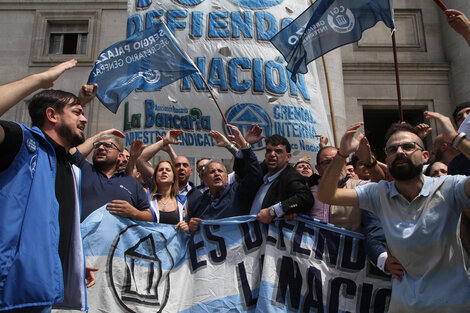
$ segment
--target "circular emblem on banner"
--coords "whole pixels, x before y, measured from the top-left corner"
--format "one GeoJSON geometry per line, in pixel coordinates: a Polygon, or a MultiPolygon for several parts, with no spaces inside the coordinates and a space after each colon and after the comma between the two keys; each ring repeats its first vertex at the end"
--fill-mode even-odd
{"type": "Polygon", "coordinates": [[[136,224],[123,228],[116,237],[111,247],[107,263],[109,281],[114,294],[120,305],[130,312],[142,312],[150,309],[154,312],[162,312],[168,301],[170,289],[170,278],[169,274],[174,266],[174,261],[172,256],[166,246],[167,240],[162,232],[151,231],[136,224]]]}
{"type": "Polygon", "coordinates": [[[150,83],[155,83],[159,81],[161,76],[160,77],[160,72],[157,70],[148,70],[144,72],[140,72],[142,77],[143,77],[146,82],[152,84],[150,83]]]}
{"type": "MultiPolygon", "coordinates": [[[[270,117],[266,110],[259,105],[251,103],[241,103],[232,107],[227,111],[226,116],[228,123],[237,126],[244,136],[247,132],[252,124],[258,124],[263,130],[263,135],[266,137],[272,135],[272,122],[270,117]]],[[[264,146],[264,142],[260,141],[259,143],[253,146],[254,150],[261,150],[264,146]]]]}
{"type": "Polygon", "coordinates": [[[37,150],[37,143],[34,139],[28,138],[25,143],[27,148],[30,153],[35,153],[37,150]]]}
{"type": "Polygon", "coordinates": [[[334,8],[329,12],[333,12],[328,15],[327,19],[330,26],[335,31],[339,33],[347,33],[353,30],[355,23],[355,18],[352,12],[349,8],[346,9],[342,6],[334,8]]]}

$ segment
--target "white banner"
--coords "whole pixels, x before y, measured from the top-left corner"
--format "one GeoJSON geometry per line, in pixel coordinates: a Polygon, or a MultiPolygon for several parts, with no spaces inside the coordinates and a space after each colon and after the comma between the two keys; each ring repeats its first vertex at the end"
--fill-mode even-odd
{"type": "MultiPolygon", "coordinates": [[[[279,134],[288,137],[295,155],[319,151],[317,133],[332,136],[323,104],[315,63],[311,64],[308,74],[299,76],[296,84],[290,80],[284,59],[268,40],[309,6],[310,1],[286,0],[223,0],[219,1],[191,0],[158,1],[154,0],[128,0],[128,36],[151,26],[153,21],[160,19],[164,21],[214,90],[228,122],[237,125],[244,134],[253,122],[263,127],[265,136],[279,134]]],[[[133,139],[142,139],[146,145],[155,142],[156,135],[164,135],[167,130],[173,128],[183,129],[182,143],[176,147],[178,153],[194,157],[207,156],[225,158],[231,157],[227,151],[213,147],[213,142],[209,134],[210,129],[221,130],[224,126],[223,120],[202,80],[196,73],[154,92],[133,92],[121,105],[120,110],[124,110],[124,128],[126,136],[125,145],[129,146],[133,139]]],[[[258,150],[263,148],[264,142],[254,148],[258,150]]]]}
{"type": "Polygon", "coordinates": [[[82,225],[87,264],[101,268],[96,274],[97,284],[88,289],[88,300],[89,312],[249,312],[386,312],[391,294],[391,279],[371,265],[365,256],[363,242],[359,235],[333,226],[307,220],[292,222],[278,221],[268,226],[261,224],[252,216],[239,217],[215,221],[206,221],[194,235],[179,232],[171,225],[137,222],[112,215],[103,208],[91,214],[82,225]]]}

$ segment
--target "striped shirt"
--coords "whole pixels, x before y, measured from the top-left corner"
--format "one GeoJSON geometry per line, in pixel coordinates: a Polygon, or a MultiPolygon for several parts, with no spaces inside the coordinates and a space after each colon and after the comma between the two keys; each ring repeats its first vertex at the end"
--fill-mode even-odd
{"type": "Polygon", "coordinates": [[[446,312],[453,313],[470,311],[470,280],[464,264],[464,254],[460,241],[458,232],[461,212],[470,205],[470,200],[463,189],[468,176],[443,176],[439,178],[430,178],[424,175],[424,184],[416,198],[409,202],[397,191],[394,182],[371,183],[356,187],[361,207],[374,213],[379,217],[392,255],[398,259],[405,269],[405,273],[401,282],[393,279],[392,294],[390,303],[389,312],[446,312]]]}

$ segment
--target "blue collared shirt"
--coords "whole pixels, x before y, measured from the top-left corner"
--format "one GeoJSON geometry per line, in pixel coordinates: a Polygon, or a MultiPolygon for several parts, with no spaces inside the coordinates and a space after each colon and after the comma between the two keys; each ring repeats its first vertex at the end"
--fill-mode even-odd
{"type": "MultiPolygon", "coordinates": [[[[257,215],[261,211],[263,202],[266,194],[272,184],[276,179],[286,168],[280,170],[273,175],[269,176],[266,174],[263,178],[263,183],[259,188],[251,207],[250,215],[257,215]]],[[[281,203],[278,203],[273,206],[275,210],[277,216],[283,216],[284,214],[283,209],[282,211],[281,203]]]]}

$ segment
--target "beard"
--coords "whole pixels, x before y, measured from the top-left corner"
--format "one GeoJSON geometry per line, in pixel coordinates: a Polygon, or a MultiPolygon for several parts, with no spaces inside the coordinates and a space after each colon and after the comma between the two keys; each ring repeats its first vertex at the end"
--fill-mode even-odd
{"type": "Polygon", "coordinates": [[[412,162],[409,158],[403,157],[397,157],[393,162],[389,170],[391,175],[394,179],[402,181],[409,180],[413,178],[414,178],[422,173],[423,165],[424,164],[414,165],[412,162]],[[408,166],[403,165],[403,164],[399,166],[396,165],[397,161],[403,161],[401,160],[406,160],[408,164],[406,165],[408,166]]]}
{"type": "Polygon", "coordinates": [[[85,138],[84,137],[74,133],[70,127],[64,124],[61,124],[58,128],[57,130],[59,135],[63,138],[69,143],[71,147],[75,147],[84,142],[85,138]]]}

